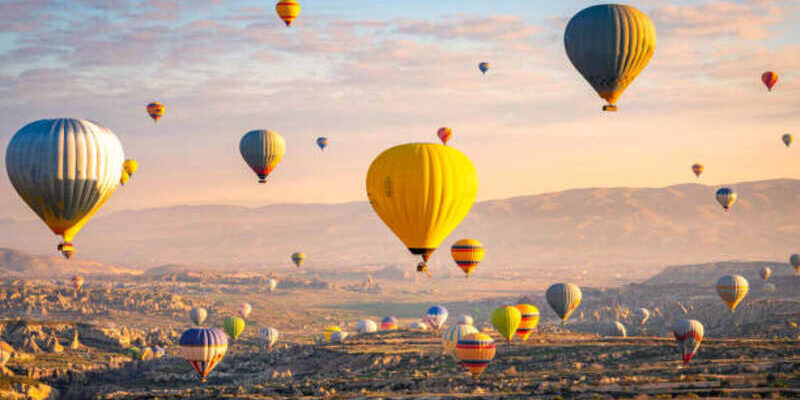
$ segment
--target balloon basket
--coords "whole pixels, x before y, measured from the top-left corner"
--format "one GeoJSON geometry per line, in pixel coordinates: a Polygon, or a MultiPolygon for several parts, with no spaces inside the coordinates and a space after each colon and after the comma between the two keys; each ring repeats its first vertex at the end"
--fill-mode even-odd
{"type": "Polygon", "coordinates": [[[616,105],[608,104],[609,105],[604,105],[602,109],[604,111],[610,112],[614,112],[618,111],[618,107],[616,105]]]}

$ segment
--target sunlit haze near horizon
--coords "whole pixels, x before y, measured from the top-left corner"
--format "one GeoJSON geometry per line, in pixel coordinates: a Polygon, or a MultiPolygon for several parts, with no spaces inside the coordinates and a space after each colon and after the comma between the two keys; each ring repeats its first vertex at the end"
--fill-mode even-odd
{"type": "MultiPolygon", "coordinates": [[[[562,39],[567,20],[590,1],[362,1],[303,0],[303,14],[289,30],[275,17],[273,2],[204,0],[78,1],[3,1],[0,28],[0,160],[12,135],[27,123],[43,118],[74,117],[94,120],[112,129],[121,139],[127,157],[138,159],[141,167],[129,185],[119,189],[103,212],[185,204],[238,204],[252,206],[276,203],[366,201],[364,180],[369,163],[385,148],[405,142],[435,142],[437,128],[448,125],[455,133],[449,144],[465,152],[475,163],[480,179],[479,201],[584,187],[657,187],[688,182],[714,184],[777,178],[800,178],[797,157],[779,141],[784,132],[800,134],[800,31],[800,1],[630,1],[648,14],[657,28],[658,40],[653,60],[621,98],[619,113],[601,113],[602,101],[567,60],[562,39]],[[260,185],[239,155],[238,142],[245,131],[263,128],[275,130],[287,139],[287,154],[266,185],[260,185]],[[164,102],[167,114],[155,125],[144,111],[150,101],[164,102]],[[767,92],[759,78],[764,70],[776,70],[781,78],[773,92],[767,92]],[[689,166],[698,160],[706,166],[702,181],[694,178],[689,166]],[[331,144],[323,154],[315,144],[317,136],[327,136],[331,144]],[[491,62],[492,70],[483,77],[476,67],[479,61],[491,62]]],[[[0,176],[0,217],[33,218],[2,172],[0,176]]]]}

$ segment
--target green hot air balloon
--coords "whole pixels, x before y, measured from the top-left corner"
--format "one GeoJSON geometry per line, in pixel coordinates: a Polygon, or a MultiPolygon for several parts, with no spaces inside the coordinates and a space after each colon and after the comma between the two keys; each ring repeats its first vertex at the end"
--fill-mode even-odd
{"type": "Polygon", "coordinates": [[[564,43],[566,52],[573,65],[601,97],[609,103],[603,107],[603,111],[617,111],[616,102],[630,84],[645,67],[653,56],[656,43],[656,30],[648,16],[639,10],[631,6],[615,4],[605,4],[588,7],[576,14],[569,22],[564,33],[564,43]]]}
{"type": "Polygon", "coordinates": [[[241,334],[245,328],[245,321],[240,317],[228,317],[224,322],[224,330],[226,334],[234,340],[238,339],[241,334]]]}
{"type": "Polygon", "coordinates": [[[506,339],[508,344],[516,333],[517,330],[521,322],[522,316],[520,311],[515,307],[506,305],[508,306],[503,306],[493,311],[491,315],[491,321],[497,331],[506,339]]]}

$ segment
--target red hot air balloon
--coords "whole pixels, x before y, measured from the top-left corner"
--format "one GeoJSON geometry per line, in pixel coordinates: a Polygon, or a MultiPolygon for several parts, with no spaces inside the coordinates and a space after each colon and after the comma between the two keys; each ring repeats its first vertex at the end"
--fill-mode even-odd
{"type": "Polygon", "coordinates": [[[767,71],[763,73],[761,78],[763,83],[767,87],[770,92],[776,83],[777,83],[778,79],[778,74],[772,71],[767,71]]]}

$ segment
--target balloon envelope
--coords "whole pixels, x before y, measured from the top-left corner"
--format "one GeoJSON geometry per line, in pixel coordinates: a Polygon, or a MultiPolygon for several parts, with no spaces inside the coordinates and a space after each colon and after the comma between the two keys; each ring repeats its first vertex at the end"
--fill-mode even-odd
{"type": "Polygon", "coordinates": [[[160,118],[164,115],[165,111],[165,106],[159,102],[154,102],[146,105],[146,110],[149,116],[157,123],[160,118]]]}
{"type": "Polygon", "coordinates": [[[442,127],[437,131],[437,135],[441,142],[446,146],[447,142],[451,139],[453,133],[451,129],[447,127],[442,127]]]}
{"type": "Polygon", "coordinates": [[[283,20],[287,27],[291,25],[293,21],[297,18],[300,12],[301,8],[300,3],[296,0],[281,0],[276,3],[276,12],[281,20],[283,20]]]}
{"type": "Polygon", "coordinates": [[[762,81],[769,91],[771,91],[773,87],[774,87],[778,80],[778,74],[772,71],[767,71],[763,73],[761,77],[762,81]]]}
{"type": "Polygon", "coordinates": [[[265,183],[268,175],[275,169],[282,159],[286,150],[286,144],[284,138],[279,134],[273,131],[267,130],[253,130],[245,134],[240,141],[240,152],[244,160],[259,178],[259,183],[265,183]]]}
{"type": "Polygon", "coordinates": [[[716,193],[716,199],[726,212],[728,211],[733,204],[737,199],[737,195],[735,191],[730,188],[724,187],[719,189],[716,193]]]}
{"type": "Polygon", "coordinates": [[[252,310],[252,306],[249,303],[245,302],[240,305],[238,312],[238,315],[242,317],[243,318],[248,318],[252,310]]]}
{"type": "Polygon", "coordinates": [[[227,350],[228,342],[225,333],[216,328],[191,328],[182,334],[179,342],[181,354],[185,360],[189,362],[204,382],[207,376],[223,358],[227,350]]]}
{"type": "Polygon", "coordinates": [[[782,136],[782,141],[785,145],[786,147],[790,147],[793,142],[793,137],[792,135],[787,133],[782,136]]]}
{"type": "Polygon", "coordinates": [[[459,339],[456,346],[456,353],[459,364],[467,368],[472,374],[474,378],[479,377],[486,368],[490,362],[494,359],[496,351],[495,343],[491,337],[482,333],[471,333],[459,339]]]}
{"type": "Polygon", "coordinates": [[[278,330],[272,327],[260,327],[259,330],[259,336],[264,340],[268,350],[272,348],[279,338],[279,334],[278,330]]]}
{"type": "Polygon", "coordinates": [[[526,341],[533,332],[540,320],[540,313],[537,307],[525,303],[513,306],[520,311],[521,319],[519,326],[516,331],[516,334],[520,337],[522,341],[526,341]]]}
{"type": "Polygon", "coordinates": [[[678,342],[684,364],[689,363],[697,351],[703,339],[704,331],[703,325],[698,320],[690,320],[682,319],[676,321],[673,325],[672,329],[677,342],[678,342]]]}
{"type": "Polygon", "coordinates": [[[491,66],[489,62],[480,62],[478,65],[479,70],[484,74],[491,68],[491,66]]]}
{"type": "Polygon", "coordinates": [[[190,317],[192,321],[195,325],[202,325],[207,317],[207,310],[201,307],[194,307],[190,312],[190,317]]]}
{"type": "Polygon", "coordinates": [[[611,112],[615,110],[617,101],[624,91],[646,66],[654,54],[656,42],[656,29],[646,14],[631,6],[615,4],[604,4],[588,7],[579,12],[569,21],[564,34],[564,46],[569,59],[575,67],[601,97],[609,103],[603,109],[611,112]]]}
{"type": "Polygon", "coordinates": [[[692,166],[692,172],[698,177],[702,174],[704,170],[704,166],[701,164],[697,163],[693,165],[692,166]]]}
{"type": "Polygon", "coordinates": [[[325,137],[318,137],[316,141],[319,148],[324,151],[325,149],[328,145],[328,139],[325,137]]]}
{"type": "Polygon", "coordinates": [[[456,355],[455,351],[458,340],[472,333],[478,333],[478,331],[473,325],[460,324],[450,326],[445,329],[442,336],[442,340],[444,352],[450,355],[456,359],[456,355]]]}
{"type": "Polygon", "coordinates": [[[477,267],[484,257],[485,253],[485,249],[481,242],[474,239],[461,239],[452,245],[451,250],[451,255],[455,262],[462,270],[468,279],[473,270],[477,267]]]}
{"type": "Polygon", "coordinates": [[[245,321],[240,317],[227,317],[224,322],[224,330],[226,334],[230,337],[235,340],[239,337],[245,328],[245,321]]]}
{"type": "Polygon", "coordinates": [[[566,283],[559,283],[549,287],[546,292],[546,299],[551,307],[562,320],[562,325],[565,324],[571,314],[580,304],[582,298],[582,294],[580,288],[574,284],[566,283]]]}
{"type": "Polygon", "coordinates": [[[297,267],[298,268],[302,267],[306,258],[305,254],[301,252],[296,252],[291,255],[291,258],[293,262],[297,267]]]}
{"type": "Polygon", "coordinates": [[[434,306],[429,308],[423,320],[425,322],[434,329],[440,329],[444,324],[449,314],[446,308],[442,306],[434,306]]]}
{"type": "Polygon", "coordinates": [[[377,331],[377,325],[374,321],[368,319],[364,320],[357,321],[356,328],[357,333],[373,333],[377,331]]]}

